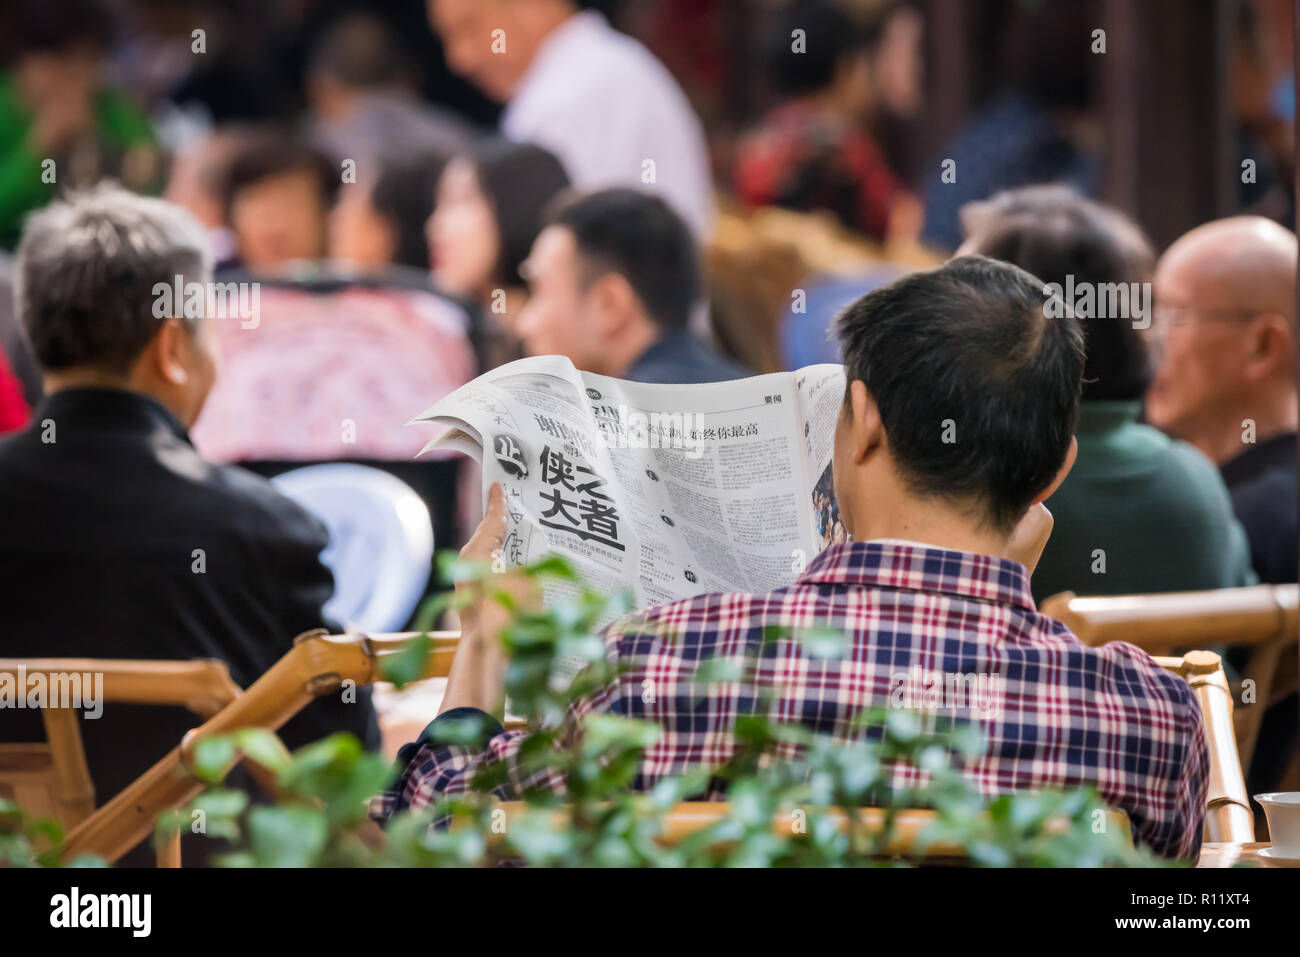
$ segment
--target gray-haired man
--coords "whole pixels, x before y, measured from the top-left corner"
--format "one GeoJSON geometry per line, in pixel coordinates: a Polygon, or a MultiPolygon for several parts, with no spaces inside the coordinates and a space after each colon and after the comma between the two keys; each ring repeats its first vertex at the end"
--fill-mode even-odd
{"type": "MultiPolygon", "coordinates": [[[[5,595],[0,657],[219,658],[226,661],[236,682],[246,687],[284,653],[297,633],[325,625],[321,606],[333,591],[331,574],[318,559],[327,537],[321,524],[249,472],[204,461],[187,438],[218,371],[207,289],[211,286],[210,258],[202,228],[179,207],[103,185],[31,214],[17,254],[17,307],[44,375],[47,395],[28,429],[0,443],[0,575],[5,595]]],[[[196,719],[179,710],[115,704],[81,725],[98,802],[107,800],[177,744],[196,719]]],[[[318,701],[285,728],[285,741],[294,746],[338,730],[352,731],[373,745],[378,738],[369,697],[360,692],[353,704],[336,698],[318,701]]],[[[6,739],[43,737],[38,714],[23,710],[5,718],[6,739]]]]}

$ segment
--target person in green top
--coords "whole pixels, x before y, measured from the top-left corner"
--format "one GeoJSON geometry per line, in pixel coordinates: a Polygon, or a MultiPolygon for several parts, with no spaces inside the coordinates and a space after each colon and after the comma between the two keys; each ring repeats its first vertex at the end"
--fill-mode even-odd
{"type": "Polygon", "coordinates": [[[112,177],[135,191],[156,192],[162,185],[161,154],[147,115],[124,94],[104,83],[104,63],[111,22],[96,0],[22,0],[13,14],[19,51],[10,69],[0,76],[0,248],[14,249],[26,214],[52,200],[58,191],[112,177]]]}
{"type": "Polygon", "coordinates": [[[1152,371],[1143,331],[1150,321],[1150,284],[1155,255],[1139,228],[1119,212],[1085,199],[1067,186],[1034,186],[1006,192],[962,209],[966,239],[958,254],[976,253],[1017,264],[1045,282],[1045,293],[1060,296],[1059,309],[1072,309],[1085,329],[1086,363],[1077,431],[1078,455],[1072,471],[1046,503],[1055,520],[1054,530],[1031,581],[1036,601],[1066,590],[1082,595],[1108,595],[1210,589],[1255,583],[1248,544],[1218,470],[1200,451],[1141,422],[1142,402],[1152,371]]]}

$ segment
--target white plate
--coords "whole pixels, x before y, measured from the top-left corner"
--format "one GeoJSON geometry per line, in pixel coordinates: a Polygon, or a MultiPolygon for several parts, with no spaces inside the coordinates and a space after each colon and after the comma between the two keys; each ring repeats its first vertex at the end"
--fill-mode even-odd
{"type": "Polygon", "coordinates": [[[1282,857],[1274,848],[1268,847],[1258,849],[1258,855],[1271,863],[1286,867],[1300,867],[1300,858],[1290,857],[1282,857]]]}

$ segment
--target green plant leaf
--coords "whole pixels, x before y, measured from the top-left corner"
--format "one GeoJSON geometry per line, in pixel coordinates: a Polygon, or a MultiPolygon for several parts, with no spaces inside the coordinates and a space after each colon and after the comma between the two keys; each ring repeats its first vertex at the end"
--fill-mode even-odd
{"type": "Polygon", "coordinates": [[[248,815],[251,850],[259,866],[272,867],[311,867],[323,851],[328,835],[328,828],[324,815],[313,809],[297,806],[259,806],[252,809],[248,815]]]}

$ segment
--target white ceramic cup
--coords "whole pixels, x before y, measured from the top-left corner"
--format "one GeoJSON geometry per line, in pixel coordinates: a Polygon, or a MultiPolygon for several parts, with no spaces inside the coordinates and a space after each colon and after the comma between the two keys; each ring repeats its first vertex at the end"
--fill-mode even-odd
{"type": "Polygon", "coordinates": [[[1253,799],[1263,807],[1267,818],[1270,838],[1274,852],[1281,857],[1300,859],[1300,792],[1274,792],[1257,795],[1253,799]]]}

